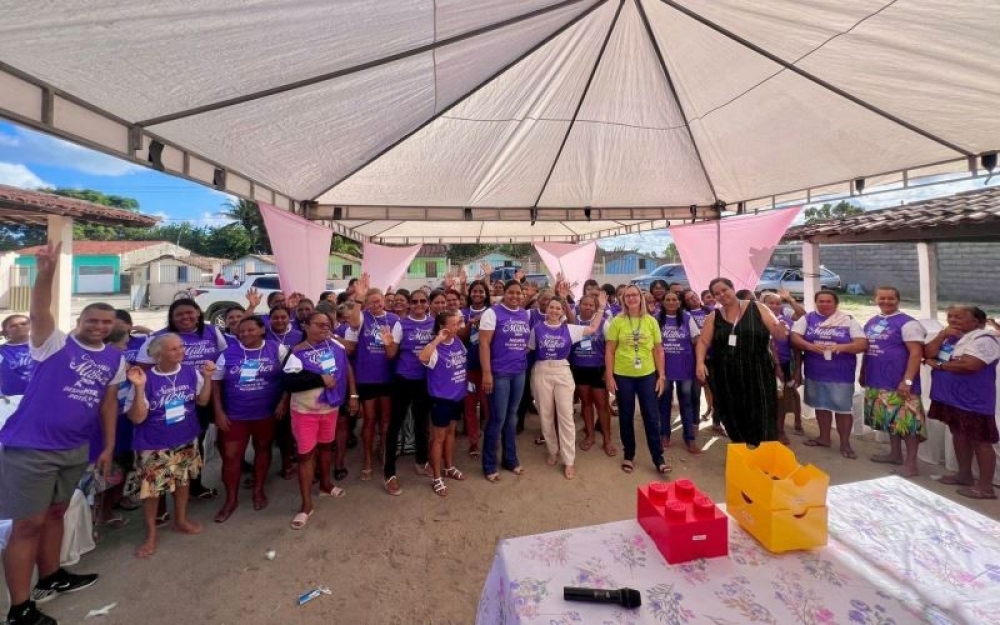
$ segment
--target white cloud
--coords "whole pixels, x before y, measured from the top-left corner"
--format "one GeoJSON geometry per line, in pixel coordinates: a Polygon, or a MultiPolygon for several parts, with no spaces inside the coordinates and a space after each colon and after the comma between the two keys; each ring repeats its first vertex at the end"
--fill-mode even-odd
{"type": "Polygon", "coordinates": [[[672,240],[667,230],[654,230],[641,233],[623,235],[599,239],[598,244],[602,249],[611,250],[623,249],[634,250],[649,254],[661,254],[672,240]]]}
{"type": "Polygon", "coordinates": [[[0,162],[0,184],[21,188],[34,189],[53,186],[40,178],[24,165],[4,162],[0,162]]]}
{"type": "Polygon", "coordinates": [[[216,213],[205,211],[199,218],[186,220],[194,226],[197,227],[220,227],[236,222],[234,220],[216,213]]]}
{"type": "Polygon", "coordinates": [[[0,132],[0,155],[10,158],[14,156],[23,163],[62,167],[97,176],[122,176],[144,170],[144,168],[133,163],[55,138],[51,136],[20,128],[14,128],[11,134],[0,132]]]}

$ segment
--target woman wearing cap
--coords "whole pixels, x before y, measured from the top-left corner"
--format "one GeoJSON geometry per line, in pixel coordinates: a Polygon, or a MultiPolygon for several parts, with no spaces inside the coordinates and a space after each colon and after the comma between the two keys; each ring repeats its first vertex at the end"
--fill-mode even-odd
{"type": "Polygon", "coordinates": [[[924,353],[925,330],[918,320],[899,311],[900,292],[894,287],[881,286],[876,289],[875,298],[881,312],[867,322],[864,329],[869,345],[862,359],[859,384],[866,388],[864,409],[865,421],[873,429],[887,432],[890,436],[890,454],[871,456],[871,461],[902,465],[898,473],[906,478],[918,475],[917,456],[919,442],[926,438],[925,416],[921,399],[920,368],[924,353]],[[902,450],[904,440],[906,444],[905,460],[902,450]]]}
{"type": "Polygon", "coordinates": [[[818,438],[807,440],[804,445],[814,447],[831,447],[832,422],[835,414],[841,455],[848,459],[857,458],[850,441],[853,424],[853,400],[856,375],[857,355],[866,351],[868,344],[864,331],[852,317],[838,310],[839,297],[835,292],[823,290],[816,293],[814,300],[815,310],[796,321],[792,330],[792,346],[804,353],[803,360],[805,387],[804,402],[814,408],[820,432],[818,438]]]}
{"type": "Polygon", "coordinates": [[[995,332],[986,328],[987,318],[983,310],[973,306],[951,306],[947,312],[948,325],[925,346],[926,363],[932,368],[931,405],[928,416],[945,423],[951,431],[958,465],[958,474],[941,477],[941,484],[962,486],[956,491],[960,495],[974,499],[997,499],[992,483],[996,467],[996,454],[993,446],[1000,441],[995,417],[997,364],[1000,359],[1000,343],[995,332]],[[972,471],[973,457],[978,463],[978,480],[974,478],[972,471]]]}

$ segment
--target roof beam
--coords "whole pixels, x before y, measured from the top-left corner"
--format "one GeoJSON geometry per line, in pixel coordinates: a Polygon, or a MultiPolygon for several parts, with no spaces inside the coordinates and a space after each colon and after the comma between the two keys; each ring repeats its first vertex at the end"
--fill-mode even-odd
{"type": "Polygon", "coordinates": [[[673,0],[660,0],[661,2],[707,27],[731,40],[776,63],[784,68],[845,99],[885,119],[905,128],[966,157],[975,157],[975,153],[913,124],[858,97],[807,71],[754,43],[738,35],[709,19],[673,0]]]}
{"type": "Polygon", "coordinates": [[[676,105],[683,119],[685,128],[690,139],[701,169],[714,200],[718,202],[719,198],[706,167],[701,153],[690,126],[685,110],[681,101],[669,70],[665,61],[665,57],[653,31],[641,0],[634,0],[647,35],[655,53],[676,105]]]}
{"type": "Polygon", "coordinates": [[[315,200],[322,196],[395,148],[462,103],[508,71],[529,56],[589,15],[609,0],[600,0],[527,50],[521,55],[474,87],[474,88],[454,102],[369,158],[365,160],[313,198],[315,200]]]}
{"type": "Polygon", "coordinates": [[[565,0],[547,6],[463,33],[406,50],[395,54],[327,73],[242,95],[137,122],[140,127],[156,125],[226,108],[325,82],[399,61],[498,30],[505,27],[529,20],[587,0],[565,0]]]}
{"type": "Polygon", "coordinates": [[[619,4],[611,21],[608,31],[603,40],[591,71],[561,142],[545,178],[539,190],[532,208],[536,210],[559,161],[577,120],[580,111],[585,101],[591,85],[603,58],[610,39],[614,31],[623,8],[625,0],[619,0],[619,4]]]}

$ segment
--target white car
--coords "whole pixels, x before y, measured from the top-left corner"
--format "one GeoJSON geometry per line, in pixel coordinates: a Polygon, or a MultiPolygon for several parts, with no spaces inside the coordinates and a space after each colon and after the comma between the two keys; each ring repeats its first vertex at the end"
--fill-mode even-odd
{"type": "MultiPolygon", "coordinates": [[[[755,290],[758,295],[767,292],[777,292],[782,289],[787,289],[791,294],[802,295],[804,291],[803,269],[797,268],[767,267],[762,274],[755,290]]],[[[842,289],[842,282],[840,276],[824,267],[820,267],[820,284],[822,289],[838,290],[842,289]]]]}
{"type": "MultiPolygon", "coordinates": [[[[245,281],[239,286],[226,285],[220,286],[201,286],[190,290],[190,294],[204,313],[206,321],[219,327],[224,327],[224,317],[227,310],[236,306],[246,306],[246,292],[251,288],[255,288],[262,298],[262,305],[256,312],[267,313],[263,308],[267,297],[270,293],[281,290],[278,274],[255,274],[251,273],[245,276],[245,281]]],[[[345,289],[335,289],[332,284],[327,283],[327,290],[338,294],[345,289]]],[[[318,293],[310,297],[318,297],[318,293]]]]}

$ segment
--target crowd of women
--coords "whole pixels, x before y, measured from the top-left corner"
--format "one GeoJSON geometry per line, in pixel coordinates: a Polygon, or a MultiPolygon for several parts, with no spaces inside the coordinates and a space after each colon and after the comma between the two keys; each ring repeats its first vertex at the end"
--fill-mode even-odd
{"type": "MultiPolygon", "coordinates": [[[[784,422],[791,413],[796,433],[803,433],[798,386],[804,385],[804,401],[815,410],[820,434],[805,445],[830,448],[835,424],[842,457],[856,458],[850,439],[856,380],[865,388],[865,422],[891,435],[890,452],[871,460],[899,465],[903,476],[917,475],[916,450],[927,432],[919,378],[921,363],[932,368],[931,417],[945,422],[953,432],[960,472],[942,479],[967,497],[992,498],[997,430],[994,417],[995,379],[1000,343],[980,308],[957,306],[948,310],[948,325],[929,341],[921,324],[899,310],[899,291],[884,286],[875,293],[880,312],[863,326],[840,310],[836,292],[819,291],[809,312],[787,292],[766,294],[761,302],[719,277],[703,293],[655,280],[648,291],[587,281],[578,300],[562,279],[552,291],[514,280],[501,284],[450,276],[439,289],[381,291],[362,277],[340,296],[324,292],[316,302],[297,294],[247,292],[247,306],[228,311],[224,330],[208,324],[195,301],[181,298],[170,305],[162,331],[135,328],[127,311],[116,311],[100,340],[123,359],[121,375],[105,382],[116,392],[114,428],[89,427],[89,462],[105,467],[108,453],[115,458],[122,479],[98,480],[105,494],[99,522],[121,523],[112,507],[143,507],[147,537],[136,553],[143,558],[156,552],[156,528],[170,521],[165,496],[173,494],[175,528],[194,535],[203,529],[186,515],[189,498],[213,499],[219,494],[199,481],[206,433],[214,422],[222,460],[223,502],[214,520],[222,524],[237,510],[240,487],[249,487],[255,511],[268,506],[266,489],[274,444],[279,448],[283,477],[297,477],[302,501],[290,527],[302,530],[314,512],[314,483],[320,497],[343,498],[347,448],[361,443],[360,480],[372,480],[377,467],[386,493],[401,496],[405,479],[396,466],[400,436],[411,419],[416,475],[430,479],[430,492],[446,497],[450,486],[467,479],[456,459],[457,424],[463,423],[469,457],[479,459],[486,480],[497,483],[503,471],[522,476],[517,437],[526,409],[538,411],[547,466],[561,465],[565,479],[576,477],[575,450],[591,450],[600,432],[605,455],[618,456],[610,419],[617,403],[622,472],[633,473],[636,460],[635,410],[638,405],[652,466],[661,474],[669,474],[673,411],[676,402],[684,450],[699,455],[699,420],[713,419],[713,432],[752,446],[773,439],[788,443],[784,422]],[[583,438],[578,442],[574,403],[580,402],[583,438]],[[252,440],[254,462],[247,466],[243,458],[252,440]]],[[[0,390],[5,396],[39,394],[37,370],[50,366],[27,317],[12,314],[2,322],[6,343],[0,347],[0,390]]],[[[20,437],[33,404],[26,400],[0,432],[6,450],[37,443],[31,436],[20,437]]],[[[0,500],[0,514],[17,519],[18,508],[0,500]]],[[[87,380],[87,368],[61,362],[74,376],[87,380]]]]}

